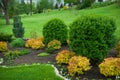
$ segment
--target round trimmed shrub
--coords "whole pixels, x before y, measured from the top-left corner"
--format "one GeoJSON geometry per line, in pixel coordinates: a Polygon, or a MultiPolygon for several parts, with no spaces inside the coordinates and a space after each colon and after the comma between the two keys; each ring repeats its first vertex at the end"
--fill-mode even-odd
{"type": "Polygon", "coordinates": [[[17,38],[11,42],[11,46],[14,47],[24,47],[25,45],[25,41],[21,38],[17,38]]]}
{"type": "Polygon", "coordinates": [[[67,27],[64,22],[59,19],[53,19],[51,20],[44,25],[43,30],[43,35],[45,44],[47,44],[51,41],[55,39],[60,41],[62,45],[65,44],[66,44],[67,37],[68,35],[67,34],[68,32],[67,27]]]}
{"type": "Polygon", "coordinates": [[[79,18],[73,22],[70,26],[70,34],[69,32],[70,38],[70,49],[75,52],[76,52],[77,55],[80,55],[85,56],[91,59],[91,61],[97,61],[95,62],[103,60],[107,55],[108,50],[112,47],[114,46],[115,41],[116,41],[114,36],[113,33],[114,33],[116,28],[115,23],[113,20],[108,17],[96,15],[86,15],[88,16],[84,16],[80,18],[79,18]]]}

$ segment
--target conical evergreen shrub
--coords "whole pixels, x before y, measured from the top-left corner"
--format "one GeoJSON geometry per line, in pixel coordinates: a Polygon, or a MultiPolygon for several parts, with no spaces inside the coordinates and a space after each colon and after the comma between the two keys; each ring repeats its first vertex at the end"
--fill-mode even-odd
{"type": "Polygon", "coordinates": [[[16,38],[23,38],[24,34],[24,27],[22,26],[23,24],[21,21],[21,17],[19,16],[15,16],[13,20],[14,20],[13,25],[13,33],[16,38]]]}

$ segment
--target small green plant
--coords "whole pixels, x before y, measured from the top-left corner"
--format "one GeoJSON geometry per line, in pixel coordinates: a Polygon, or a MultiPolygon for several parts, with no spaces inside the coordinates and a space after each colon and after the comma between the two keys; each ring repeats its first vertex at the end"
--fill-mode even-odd
{"type": "Polygon", "coordinates": [[[24,47],[25,45],[25,41],[21,38],[17,38],[11,42],[11,46],[14,47],[24,47]]]}
{"type": "Polygon", "coordinates": [[[16,16],[14,17],[13,30],[14,36],[17,38],[23,38],[24,34],[24,29],[22,25],[24,24],[21,22],[21,17],[20,16],[16,16]]]}
{"type": "Polygon", "coordinates": [[[20,56],[25,55],[30,53],[30,50],[26,49],[22,50],[20,50],[19,53],[20,56]]]}
{"type": "Polygon", "coordinates": [[[42,57],[50,55],[49,54],[45,52],[41,53],[40,53],[36,56],[42,57]]]}
{"type": "Polygon", "coordinates": [[[61,47],[61,42],[57,40],[53,40],[49,42],[46,49],[46,52],[51,53],[55,50],[62,48],[61,47]]]}
{"type": "Polygon", "coordinates": [[[79,75],[80,74],[84,74],[84,71],[87,71],[91,69],[90,62],[89,64],[89,59],[85,58],[87,57],[77,56],[75,56],[71,58],[68,64],[69,64],[68,67],[68,71],[71,76],[73,76],[77,74],[79,75]]]}
{"type": "Polygon", "coordinates": [[[62,64],[62,63],[67,64],[68,64],[69,60],[74,56],[75,56],[75,53],[71,51],[67,50],[62,50],[61,53],[60,51],[56,57],[56,59],[57,63],[62,64]]]}
{"type": "Polygon", "coordinates": [[[120,74],[120,58],[114,58],[110,57],[110,58],[103,59],[105,60],[99,65],[100,71],[100,73],[106,76],[106,77],[115,76],[119,76],[120,74]]]}
{"type": "Polygon", "coordinates": [[[59,19],[53,19],[51,20],[44,25],[43,30],[43,35],[45,44],[47,44],[51,41],[55,39],[60,41],[62,45],[66,44],[66,41],[68,34],[67,35],[68,31],[67,27],[63,21],[59,19]]]}
{"type": "Polygon", "coordinates": [[[19,57],[20,52],[17,50],[13,51],[10,51],[6,52],[4,56],[5,56],[5,59],[8,64],[11,64],[14,60],[15,58],[19,57]]]}

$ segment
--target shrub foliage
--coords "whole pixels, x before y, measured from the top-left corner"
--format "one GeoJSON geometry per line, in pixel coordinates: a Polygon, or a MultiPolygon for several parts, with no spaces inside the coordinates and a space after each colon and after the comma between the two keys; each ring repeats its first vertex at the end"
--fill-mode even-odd
{"type": "Polygon", "coordinates": [[[61,42],[57,40],[53,40],[49,42],[47,46],[49,49],[51,47],[55,49],[60,49],[61,47],[61,42]]]}
{"type": "Polygon", "coordinates": [[[40,49],[44,47],[45,46],[43,42],[43,38],[39,37],[41,38],[31,39],[27,40],[25,44],[25,47],[35,49],[40,49]]]}
{"type": "Polygon", "coordinates": [[[11,63],[15,60],[13,59],[17,59],[15,58],[19,57],[19,53],[21,53],[17,50],[13,51],[10,51],[6,52],[4,56],[5,56],[5,58],[6,62],[10,64],[11,63]]]}
{"type": "Polygon", "coordinates": [[[56,57],[57,64],[58,63],[63,64],[61,63],[67,64],[68,64],[68,63],[70,59],[71,58],[76,55],[75,54],[75,53],[68,50],[62,50],[61,53],[60,51],[56,57]]]}
{"type": "Polygon", "coordinates": [[[76,74],[83,74],[85,70],[86,71],[87,71],[91,69],[90,62],[89,64],[89,59],[85,58],[87,57],[77,56],[75,56],[71,58],[69,62],[68,71],[71,76],[74,76],[76,74]]]}
{"type": "Polygon", "coordinates": [[[22,38],[24,35],[24,29],[22,25],[24,24],[21,22],[21,17],[19,16],[15,16],[14,18],[13,31],[15,37],[18,38],[22,38]]]}
{"type": "Polygon", "coordinates": [[[58,40],[63,44],[65,44],[66,43],[67,35],[68,37],[67,33],[68,29],[67,31],[67,27],[64,22],[59,19],[53,19],[51,20],[44,25],[43,32],[44,40],[45,44],[47,44],[51,41],[55,39],[58,40]]]}
{"type": "Polygon", "coordinates": [[[0,33],[0,41],[5,41],[9,42],[12,41],[12,35],[10,34],[0,33]]]}
{"type": "Polygon", "coordinates": [[[17,38],[11,42],[11,46],[14,47],[24,47],[25,45],[25,41],[21,38],[17,38]]]}
{"type": "Polygon", "coordinates": [[[110,76],[108,77],[113,76],[119,76],[120,74],[120,58],[115,58],[109,57],[111,58],[107,58],[99,65],[100,71],[100,73],[106,76],[106,77],[110,76]]]}
{"type": "Polygon", "coordinates": [[[46,51],[49,53],[52,53],[53,51],[61,48],[61,42],[57,40],[54,40],[50,41],[47,45],[46,51]]]}
{"type": "Polygon", "coordinates": [[[91,60],[98,61],[102,60],[103,58],[107,56],[107,52],[109,49],[109,48],[113,47],[114,43],[115,43],[115,39],[113,33],[114,33],[116,28],[115,23],[112,18],[111,20],[110,18],[104,16],[104,17],[96,15],[86,15],[88,16],[84,16],[80,18],[73,22],[70,26],[70,34],[69,32],[70,38],[70,49],[75,52],[76,52],[76,54],[80,55],[85,56],[91,59],[91,60]]]}
{"type": "Polygon", "coordinates": [[[0,52],[7,51],[8,50],[7,45],[7,43],[2,41],[0,41],[0,52]]]}

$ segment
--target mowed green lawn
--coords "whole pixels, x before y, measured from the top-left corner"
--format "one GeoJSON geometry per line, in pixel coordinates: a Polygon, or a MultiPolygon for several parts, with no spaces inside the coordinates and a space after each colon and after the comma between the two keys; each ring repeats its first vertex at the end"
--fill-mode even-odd
{"type": "Polygon", "coordinates": [[[0,67],[0,80],[63,80],[63,79],[59,77],[55,74],[53,66],[52,68],[51,65],[47,64],[42,64],[40,65],[33,65],[29,66],[31,65],[27,66],[23,66],[17,67],[18,66],[14,67],[10,67],[4,68],[5,67],[0,67]]]}
{"type": "MultiPolygon", "coordinates": [[[[112,5],[105,7],[98,8],[92,9],[75,10],[74,9],[70,10],[63,10],[57,11],[59,10],[52,10],[54,11],[39,14],[35,14],[32,16],[22,15],[22,19],[23,25],[25,28],[25,32],[24,36],[25,38],[29,38],[30,37],[30,33],[34,32],[38,32],[37,33],[38,36],[42,36],[42,29],[44,24],[50,20],[54,18],[58,18],[62,20],[69,26],[70,22],[71,23],[77,18],[83,15],[90,14],[96,14],[100,15],[107,16],[114,18],[117,26],[117,31],[116,29],[115,36],[118,38],[116,39],[120,39],[120,35],[119,37],[120,31],[120,7],[119,7],[114,4],[115,5],[112,5]]],[[[0,19],[0,32],[3,32],[12,34],[13,21],[11,18],[11,25],[7,26],[5,25],[5,21],[4,19],[0,19]]]]}

